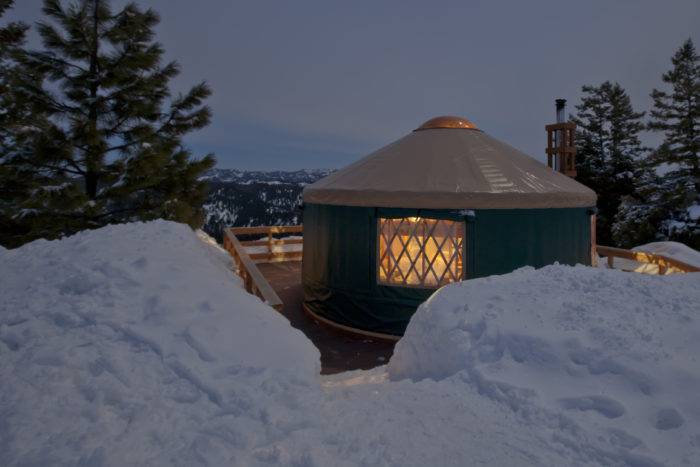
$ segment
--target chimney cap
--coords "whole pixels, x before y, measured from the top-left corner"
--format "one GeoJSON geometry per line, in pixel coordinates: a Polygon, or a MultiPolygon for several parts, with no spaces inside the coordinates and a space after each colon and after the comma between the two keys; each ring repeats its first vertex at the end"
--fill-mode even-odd
{"type": "Polygon", "coordinates": [[[561,98],[555,100],[556,106],[558,108],[563,108],[565,105],[567,101],[566,99],[561,99],[561,98]]]}

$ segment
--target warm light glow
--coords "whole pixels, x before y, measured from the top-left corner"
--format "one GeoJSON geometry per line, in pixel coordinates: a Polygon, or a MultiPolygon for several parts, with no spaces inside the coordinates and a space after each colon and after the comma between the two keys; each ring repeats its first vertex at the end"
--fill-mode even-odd
{"type": "Polygon", "coordinates": [[[464,224],[454,221],[430,219],[418,217],[405,217],[407,218],[390,219],[380,218],[378,222],[379,255],[378,268],[378,281],[383,284],[394,285],[436,287],[455,281],[461,280],[463,268],[462,251],[464,232],[464,224]]]}

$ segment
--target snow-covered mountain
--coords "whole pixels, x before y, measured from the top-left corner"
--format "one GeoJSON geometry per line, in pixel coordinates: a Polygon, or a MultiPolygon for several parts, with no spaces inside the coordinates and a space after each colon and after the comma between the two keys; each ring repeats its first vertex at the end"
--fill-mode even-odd
{"type": "Polygon", "coordinates": [[[243,171],[232,169],[212,169],[203,178],[210,182],[210,191],[204,207],[206,215],[203,230],[220,241],[222,228],[230,226],[283,225],[295,225],[301,223],[301,212],[298,208],[303,187],[329,174],[331,170],[317,169],[310,169],[295,171],[243,171]]]}
{"type": "Polygon", "coordinates": [[[207,172],[202,178],[214,182],[248,184],[258,183],[281,184],[296,184],[303,185],[311,183],[329,174],[333,170],[325,169],[306,169],[294,171],[243,171],[235,169],[219,169],[215,168],[207,172]]]}

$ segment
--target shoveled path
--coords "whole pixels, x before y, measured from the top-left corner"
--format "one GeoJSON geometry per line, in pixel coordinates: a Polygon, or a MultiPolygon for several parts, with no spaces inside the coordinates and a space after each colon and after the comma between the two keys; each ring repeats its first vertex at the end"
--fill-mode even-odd
{"type": "Polygon", "coordinates": [[[282,314],[289,319],[292,326],[300,330],[311,340],[321,353],[322,374],[332,374],[350,370],[369,369],[387,363],[393,352],[394,343],[363,337],[357,337],[333,329],[316,321],[305,313],[302,308],[303,294],[301,283],[301,262],[282,262],[280,263],[265,263],[257,264],[260,270],[284,303],[282,314]]]}

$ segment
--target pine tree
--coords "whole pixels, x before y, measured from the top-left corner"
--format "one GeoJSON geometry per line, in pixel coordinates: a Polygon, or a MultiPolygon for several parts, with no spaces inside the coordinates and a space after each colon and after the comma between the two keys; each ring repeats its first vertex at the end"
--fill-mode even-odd
{"type": "MultiPolygon", "coordinates": [[[[23,44],[28,27],[22,23],[13,22],[0,29],[0,60],[2,60],[3,68],[0,70],[4,70],[7,65],[6,61],[12,50],[13,49],[23,44]]],[[[0,19],[13,5],[15,0],[0,0],[0,19]]]]}
{"type": "Polygon", "coordinates": [[[648,162],[650,158],[641,161],[635,171],[634,192],[622,198],[612,228],[612,235],[616,245],[626,248],[630,248],[648,243],[658,239],[657,230],[664,217],[665,189],[661,178],[656,172],[656,167],[648,162]]]}
{"type": "Polygon", "coordinates": [[[636,163],[644,151],[638,136],[644,127],[641,120],[645,112],[635,112],[628,95],[619,84],[607,81],[598,86],[582,86],[583,95],[580,105],[575,106],[578,112],[574,120],[578,126],[576,143],[577,149],[577,179],[582,183],[592,188],[598,195],[597,237],[598,243],[605,244],[615,243],[612,234],[613,222],[622,198],[633,193],[636,163]]]}
{"type": "MultiPolygon", "coordinates": [[[[12,168],[10,161],[11,157],[17,150],[17,144],[14,136],[23,120],[26,112],[18,105],[18,98],[13,92],[15,79],[17,74],[17,67],[16,58],[22,51],[22,47],[28,27],[21,23],[11,23],[0,29],[0,180],[3,196],[0,200],[0,226],[7,229],[8,201],[10,190],[14,190],[12,168]]],[[[0,17],[13,6],[13,0],[0,0],[0,17]]]]}
{"type": "Polygon", "coordinates": [[[663,211],[663,218],[657,230],[658,238],[683,241],[696,248],[700,248],[700,222],[691,215],[692,206],[700,205],[700,59],[692,42],[689,38],[677,51],[672,58],[673,68],[662,76],[663,82],[670,85],[671,91],[667,92],[654,89],[651,95],[654,102],[649,129],[664,133],[664,142],[650,157],[648,163],[659,173],[658,190],[662,195],[659,199],[659,209],[663,211]]]}
{"type": "Polygon", "coordinates": [[[206,183],[198,177],[215,163],[212,155],[196,161],[182,144],[182,137],[189,132],[207,126],[211,111],[202,103],[211,93],[206,83],[198,84],[184,95],[172,96],[167,83],[180,72],[176,62],[161,64],[163,48],[155,42],[153,29],[160,20],[152,9],[143,10],[130,3],[114,14],[108,0],[82,0],[64,5],[61,0],[44,0],[43,11],[50,21],[37,23],[44,51],[28,52],[23,63],[31,76],[47,77],[42,84],[26,79],[23,89],[39,111],[45,112],[51,125],[35,143],[32,152],[21,160],[46,179],[40,190],[17,207],[32,228],[25,240],[40,237],[53,238],[87,228],[96,228],[110,223],[164,218],[199,226],[203,219],[201,206],[205,198],[206,183]]]}
{"type": "MultiPolygon", "coordinates": [[[[21,157],[31,152],[31,143],[39,135],[43,134],[45,120],[33,109],[26,95],[20,91],[22,81],[33,78],[22,67],[20,62],[24,53],[23,46],[28,28],[24,23],[13,22],[0,29],[0,193],[0,244],[7,246],[17,246],[28,232],[30,227],[22,219],[24,212],[16,209],[22,201],[31,197],[32,190],[40,181],[18,161],[21,157]]],[[[0,17],[13,6],[13,0],[0,0],[0,17]]]]}

